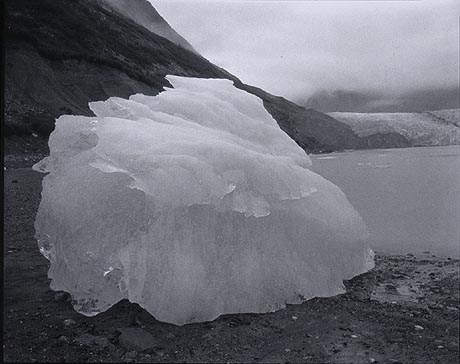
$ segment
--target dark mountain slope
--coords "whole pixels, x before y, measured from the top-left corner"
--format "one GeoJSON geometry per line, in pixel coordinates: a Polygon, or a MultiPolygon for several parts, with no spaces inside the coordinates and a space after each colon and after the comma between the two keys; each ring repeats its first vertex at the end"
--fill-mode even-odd
{"type": "Polygon", "coordinates": [[[243,84],[240,82],[235,82],[235,86],[259,97],[263,100],[266,109],[278,123],[281,129],[293,138],[303,148],[307,150],[316,150],[329,151],[356,148],[360,143],[360,139],[347,124],[339,123],[335,119],[327,115],[312,109],[306,109],[295,104],[281,97],[271,95],[263,90],[255,87],[243,84]]]}
{"type": "Polygon", "coordinates": [[[120,15],[109,11],[88,0],[13,0],[7,2],[5,95],[8,113],[6,122],[7,132],[34,131],[48,133],[53,127],[55,118],[63,113],[77,113],[90,114],[87,103],[94,100],[101,100],[114,95],[125,97],[137,92],[155,95],[168,84],[164,77],[168,73],[199,77],[224,77],[223,73],[203,58],[177,46],[120,15]]]}
{"type": "Polygon", "coordinates": [[[153,33],[126,17],[101,6],[99,0],[7,0],[6,32],[5,99],[6,104],[5,129],[9,144],[14,149],[19,145],[28,145],[46,151],[47,137],[54,127],[54,119],[62,114],[77,114],[92,115],[87,105],[89,101],[102,100],[112,96],[126,97],[139,92],[153,96],[169,85],[163,76],[170,74],[193,77],[226,78],[234,80],[237,86],[262,98],[267,109],[290,136],[307,151],[334,150],[357,147],[357,137],[348,126],[324,114],[302,108],[282,98],[273,96],[259,89],[242,84],[237,78],[198,55],[179,46],[153,33]],[[31,137],[32,133],[38,134],[38,138],[31,137]]]}
{"type": "Polygon", "coordinates": [[[175,44],[195,53],[199,54],[192,46],[167,23],[150,3],[146,0],[99,0],[102,5],[107,5],[107,8],[115,10],[133,20],[138,24],[143,26],[152,32],[169,40],[175,44]]]}

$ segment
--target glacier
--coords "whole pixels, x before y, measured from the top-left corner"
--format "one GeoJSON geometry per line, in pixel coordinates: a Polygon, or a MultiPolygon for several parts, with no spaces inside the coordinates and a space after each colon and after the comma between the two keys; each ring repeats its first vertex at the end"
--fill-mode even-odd
{"type": "Polygon", "coordinates": [[[460,109],[445,109],[447,110],[427,111],[420,113],[362,113],[340,112],[332,112],[327,114],[338,120],[350,126],[355,133],[360,137],[364,137],[381,133],[396,133],[402,135],[409,141],[411,146],[433,146],[456,145],[460,145],[460,130],[459,126],[460,116],[460,109]]]}
{"type": "Polygon", "coordinates": [[[58,118],[49,139],[50,155],[34,165],[33,169],[47,174],[43,180],[42,197],[35,223],[36,236],[41,253],[50,261],[49,275],[52,290],[62,290],[71,294],[74,309],[88,317],[103,312],[122,299],[137,303],[159,320],[179,325],[212,320],[223,314],[250,312],[271,312],[314,297],[335,295],[344,292],[343,281],[374,268],[373,253],[367,245],[367,229],[361,217],[338,187],[310,170],[311,160],[299,146],[284,133],[264,107],[261,99],[236,88],[230,80],[187,78],[169,75],[167,79],[172,86],[156,96],[134,95],[127,99],[113,98],[89,104],[96,117],[64,115],[58,118]]]}

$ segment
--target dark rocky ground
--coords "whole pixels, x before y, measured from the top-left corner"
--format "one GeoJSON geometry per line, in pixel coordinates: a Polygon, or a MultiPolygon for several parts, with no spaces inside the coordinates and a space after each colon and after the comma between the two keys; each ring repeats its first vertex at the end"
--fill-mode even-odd
{"type": "Polygon", "coordinates": [[[347,293],[336,297],[312,299],[301,305],[292,305],[276,313],[227,315],[211,322],[179,327],[159,322],[138,306],[125,301],[119,303],[106,312],[91,318],[82,316],[73,310],[66,293],[50,291],[47,276],[48,263],[41,255],[33,238],[33,221],[39,202],[42,176],[28,168],[14,168],[25,164],[10,156],[4,175],[4,269],[3,360],[7,362],[244,362],[369,363],[459,363],[459,261],[434,257],[428,253],[421,256],[376,256],[376,269],[346,282],[347,293]]]}

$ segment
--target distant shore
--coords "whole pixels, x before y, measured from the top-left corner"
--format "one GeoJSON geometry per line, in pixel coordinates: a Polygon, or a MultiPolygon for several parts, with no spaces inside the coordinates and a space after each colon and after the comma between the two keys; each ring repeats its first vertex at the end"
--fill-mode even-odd
{"type": "Polygon", "coordinates": [[[80,315],[73,310],[66,294],[50,291],[47,277],[48,263],[39,253],[34,237],[33,221],[39,203],[42,175],[27,168],[8,168],[4,172],[4,361],[94,362],[99,361],[122,362],[286,362],[333,363],[459,363],[459,261],[449,258],[443,259],[429,254],[388,256],[376,253],[376,269],[345,282],[348,293],[333,297],[312,299],[300,305],[289,305],[286,309],[270,314],[243,314],[223,316],[212,322],[179,327],[159,322],[137,305],[122,301],[106,312],[91,318],[80,315]],[[154,339],[147,349],[141,345],[144,336],[154,339]]]}

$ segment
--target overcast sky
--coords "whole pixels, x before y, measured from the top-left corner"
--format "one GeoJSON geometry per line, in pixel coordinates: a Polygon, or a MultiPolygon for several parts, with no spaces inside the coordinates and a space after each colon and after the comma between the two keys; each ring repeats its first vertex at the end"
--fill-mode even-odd
{"type": "Polygon", "coordinates": [[[212,62],[226,69],[247,83],[261,87],[272,93],[295,99],[321,89],[374,90],[396,92],[431,87],[458,86],[459,52],[459,30],[460,0],[383,1],[256,1],[224,1],[214,0],[200,1],[150,0],[155,7],[171,26],[190,42],[195,49],[212,62]]]}

